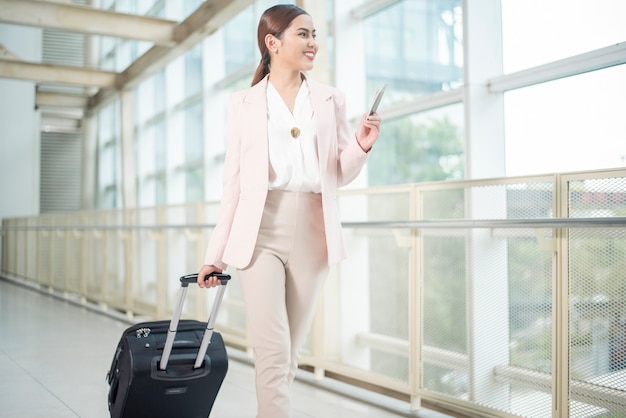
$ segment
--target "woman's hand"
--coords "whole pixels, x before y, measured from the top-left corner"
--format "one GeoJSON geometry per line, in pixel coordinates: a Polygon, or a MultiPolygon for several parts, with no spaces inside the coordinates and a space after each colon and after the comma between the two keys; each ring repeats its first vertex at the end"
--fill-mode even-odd
{"type": "Polygon", "coordinates": [[[205,280],[205,276],[206,276],[212,273],[222,273],[222,269],[219,268],[213,265],[203,265],[198,273],[197,283],[200,288],[209,288],[217,286],[221,284],[219,278],[212,276],[205,280]]]}
{"type": "Polygon", "coordinates": [[[363,151],[369,152],[379,137],[381,121],[381,119],[376,112],[370,115],[364,113],[356,131],[356,139],[363,151]]]}

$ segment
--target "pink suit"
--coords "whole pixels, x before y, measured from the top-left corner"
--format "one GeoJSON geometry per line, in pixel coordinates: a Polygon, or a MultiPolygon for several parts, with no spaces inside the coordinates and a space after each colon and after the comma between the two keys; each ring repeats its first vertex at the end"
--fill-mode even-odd
{"type": "Polygon", "coordinates": [[[287,418],[291,416],[289,388],[295,376],[300,350],[305,341],[329,265],[345,258],[340,219],[336,200],[338,187],[345,185],[356,177],[367,160],[367,155],[348,131],[344,95],[337,89],[307,80],[316,125],[321,194],[276,190],[268,191],[269,175],[267,104],[266,92],[268,81],[267,77],[254,86],[232,95],[229,102],[227,130],[227,148],[223,179],[224,190],[216,227],[211,238],[203,263],[225,268],[229,265],[237,268],[243,294],[255,358],[258,418],[287,418]]]}
{"type": "MultiPolygon", "coordinates": [[[[268,77],[252,87],[232,95],[229,102],[227,130],[227,150],[223,176],[223,193],[218,221],[207,250],[204,263],[224,268],[228,265],[238,268],[245,268],[251,260],[257,236],[268,190],[269,171],[267,133],[267,106],[266,93],[268,77]]],[[[348,132],[345,97],[338,89],[308,80],[317,128],[323,212],[329,264],[334,264],[345,258],[346,254],[343,242],[340,218],[336,201],[337,189],[355,179],[369,156],[359,146],[355,137],[348,132]]]]}

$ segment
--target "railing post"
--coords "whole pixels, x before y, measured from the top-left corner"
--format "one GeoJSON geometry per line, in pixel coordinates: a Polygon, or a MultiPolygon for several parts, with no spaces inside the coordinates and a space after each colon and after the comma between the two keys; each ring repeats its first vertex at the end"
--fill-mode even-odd
{"type": "MultiPolygon", "coordinates": [[[[167,316],[167,259],[167,248],[166,239],[167,231],[163,229],[158,229],[155,233],[155,237],[157,249],[156,268],[157,268],[156,275],[157,302],[156,311],[157,318],[161,318],[167,316]]],[[[157,207],[157,225],[166,225],[165,209],[164,207],[157,207]]]]}
{"type": "MultiPolygon", "coordinates": [[[[568,229],[554,229],[556,245],[552,252],[552,281],[553,297],[552,319],[553,323],[552,336],[552,403],[553,407],[552,414],[553,418],[568,417],[569,413],[569,316],[569,307],[568,240],[568,229]]],[[[555,206],[553,210],[557,217],[568,217],[568,183],[558,175],[554,185],[555,191],[555,206]]]]}
{"type": "MultiPolygon", "coordinates": [[[[422,312],[423,302],[423,255],[422,235],[419,229],[410,229],[410,246],[408,287],[409,291],[408,333],[409,343],[409,356],[408,361],[410,396],[410,410],[415,411],[421,407],[421,396],[418,395],[423,386],[423,359],[422,355],[423,337],[423,317],[422,312]]],[[[410,191],[410,204],[409,213],[410,219],[416,220],[422,218],[421,201],[421,193],[415,185],[410,191]]]]}
{"type": "MultiPolygon", "coordinates": [[[[124,242],[124,270],[125,274],[124,281],[125,284],[124,289],[124,305],[127,317],[132,318],[134,309],[134,298],[133,291],[134,293],[133,278],[133,260],[135,255],[134,248],[134,237],[137,232],[136,230],[129,232],[128,238],[124,242]]],[[[135,214],[132,209],[123,209],[125,223],[123,224],[136,226],[135,218],[135,214]]]]}
{"type": "MultiPolygon", "coordinates": [[[[68,228],[64,232],[64,286],[64,292],[71,292],[70,277],[71,279],[70,270],[70,262],[71,264],[70,255],[71,254],[70,247],[70,240],[71,232],[68,228]]],[[[70,215],[69,214],[65,216],[65,225],[70,225],[71,223],[70,215]]]]}
{"type": "MultiPolygon", "coordinates": [[[[82,298],[86,298],[87,294],[87,290],[88,266],[90,265],[89,260],[89,246],[91,231],[85,229],[79,237],[79,241],[81,242],[80,249],[80,265],[79,282],[80,294],[82,298]]],[[[81,217],[83,227],[87,227],[89,218],[87,213],[83,213],[81,217]]]]}

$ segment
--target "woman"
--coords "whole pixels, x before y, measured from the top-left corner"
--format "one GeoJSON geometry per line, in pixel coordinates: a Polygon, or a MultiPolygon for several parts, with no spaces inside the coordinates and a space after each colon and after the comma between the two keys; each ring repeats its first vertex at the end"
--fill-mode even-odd
{"type": "Polygon", "coordinates": [[[211,237],[198,281],[199,287],[212,287],[218,285],[217,279],[201,280],[210,272],[220,272],[229,265],[237,268],[247,313],[255,361],[258,418],[290,417],[289,387],[295,376],[299,352],[307,336],[317,300],[330,265],[345,258],[336,196],[337,189],[353,180],[359,173],[379,135],[380,119],[376,114],[363,116],[354,136],[348,133],[344,95],[334,88],[317,83],[304,75],[305,71],[311,70],[318,47],[312,19],[303,9],[293,5],[276,5],[263,12],[258,27],[258,43],[262,58],[250,88],[232,95],[228,104],[227,147],[223,178],[223,195],[216,227],[211,237]]]}

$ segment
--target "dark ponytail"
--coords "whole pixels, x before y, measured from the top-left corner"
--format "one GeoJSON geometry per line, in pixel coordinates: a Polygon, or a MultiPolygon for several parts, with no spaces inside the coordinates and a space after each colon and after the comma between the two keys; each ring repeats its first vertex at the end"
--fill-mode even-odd
{"type": "Polygon", "coordinates": [[[270,71],[270,66],[271,58],[270,53],[265,43],[265,39],[266,35],[271,34],[280,39],[283,33],[297,16],[308,13],[300,7],[290,4],[279,4],[267,9],[262,15],[259,22],[257,32],[257,41],[259,49],[262,58],[255,72],[251,85],[253,86],[263,79],[270,71]]]}
{"type": "Polygon", "coordinates": [[[252,85],[256,84],[264,78],[270,71],[270,56],[269,51],[266,50],[262,57],[260,62],[256,69],[253,79],[252,85]]]}

